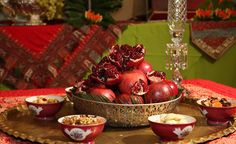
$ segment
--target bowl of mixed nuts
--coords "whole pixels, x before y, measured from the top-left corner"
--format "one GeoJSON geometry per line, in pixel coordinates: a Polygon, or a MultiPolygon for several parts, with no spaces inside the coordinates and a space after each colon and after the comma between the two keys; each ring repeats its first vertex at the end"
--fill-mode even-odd
{"type": "Polygon", "coordinates": [[[94,115],[84,115],[80,114],[82,115],[70,115],[62,117],[58,119],[58,123],[60,124],[60,127],[64,135],[75,141],[82,143],[94,143],[95,138],[102,133],[103,130],[106,122],[106,119],[102,117],[94,115]]]}

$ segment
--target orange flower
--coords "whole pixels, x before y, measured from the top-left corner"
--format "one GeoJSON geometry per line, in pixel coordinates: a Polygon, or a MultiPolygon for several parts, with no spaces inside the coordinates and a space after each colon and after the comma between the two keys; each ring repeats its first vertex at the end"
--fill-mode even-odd
{"type": "Polygon", "coordinates": [[[85,18],[95,23],[101,22],[103,18],[103,16],[98,13],[96,14],[93,12],[89,10],[90,11],[86,11],[85,14],[85,18]]]}
{"type": "Polygon", "coordinates": [[[225,11],[221,9],[216,9],[215,11],[215,15],[223,20],[229,19],[230,18],[230,14],[225,11]]]}
{"type": "Polygon", "coordinates": [[[226,9],[226,13],[230,16],[236,17],[236,10],[228,8],[226,9]]]}
{"type": "Polygon", "coordinates": [[[212,10],[207,10],[200,9],[196,10],[196,16],[200,18],[210,18],[212,15],[212,10]]]}

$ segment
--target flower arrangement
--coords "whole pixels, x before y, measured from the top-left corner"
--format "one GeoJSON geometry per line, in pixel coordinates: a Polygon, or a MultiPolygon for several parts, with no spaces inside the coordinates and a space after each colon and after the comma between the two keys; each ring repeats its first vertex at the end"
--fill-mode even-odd
{"type": "Polygon", "coordinates": [[[234,20],[236,19],[236,1],[234,0],[207,0],[203,2],[205,3],[200,4],[199,8],[196,11],[195,19],[199,20],[234,20]]]}
{"type": "Polygon", "coordinates": [[[79,27],[78,28],[84,25],[96,24],[99,25],[103,26],[105,28],[109,26],[109,24],[114,23],[115,21],[111,15],[111,13],[121,8],[122,4],[122,0],[67,0],[63,3],[65,3],[64,9],[63,9],[65,16],[65,21],[75,27],[79,27]]]}
{"type": "Polygon", "coordinates": [[[103,16],[98,13],[96,15],[93,11],[89,10],[87,11],[85,11],[85,17],[86,19],[91,21],[92,22],[97,23],[102,21],[103,17],[103,16]]]}

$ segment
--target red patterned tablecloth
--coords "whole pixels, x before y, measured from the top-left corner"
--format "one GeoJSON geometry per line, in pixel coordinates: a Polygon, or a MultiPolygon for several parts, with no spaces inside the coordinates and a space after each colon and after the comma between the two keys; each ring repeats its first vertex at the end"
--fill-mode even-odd
{"type": "MultiPolygon", "coordinates": [[[[229,87],[224,85],[220,84],[207,80],[186,80],[183,82],[183,86],[189,91],[190,91],[190,95],[189,96],[193,98],[208,97],[225,97],[236,98],[236,88],[229,87]]],[[[24,99],[27,97],[34,95],[55,94],[61,95],[65,95],[64,88],[51,88],[47,89],[40,89],[24,90],[4,91],[0,91],[0,107],[1,105],[0,112],[1,112],[8,108],[15,106],[21,103],[24,103],[24,99]]],[[[210,144],[235,144],[236,142],[236,132],[234,132],[234,133],[226,137],[223,137],[212,141],[208,143],[210,144]]],[[[0,133],[0,143],[3,144],[28,144],[31,142],[23,142],[16,139],[1,132],[0,133]]]]}

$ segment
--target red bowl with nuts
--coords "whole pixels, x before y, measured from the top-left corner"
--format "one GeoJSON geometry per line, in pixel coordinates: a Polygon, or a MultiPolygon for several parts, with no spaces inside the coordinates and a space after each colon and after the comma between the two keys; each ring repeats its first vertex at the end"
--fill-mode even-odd
{"type": "Polygon", "coordinates": [[[58,123],[60,124],[60,127],[64,135],[73,140],[78,142],[85,143],[94,143],[95,138],[101,134],[104,128],[106,121],[106,119],[102,117],[93,115],[68,115],[70,116],[65,116],[58,119],[58,123]]]}
{"type": "Polygon", "coordinates": [[[225,125],[235,116],[236,112],[236,100],[232,99],[219,98],[215,98],[211,97],[213,98],[208,98],[196,100],[201,112],[207,119],[207,123],[210,125],[225,125]]]}
{"type": "Polygon", "coordinates": [[[162,141],[174,141],[184,139],[184,137],[191,133],[194,128],[196,123],[196,119],[194,117],[186,115],[180,114],[169,113],[167,114],[163,114],[155,115],[148,117],[148,120],[151,128],[154,133],[160,137],[162,141]]]}
{"type": "Polygon", "coordinates": [[[36,119],[43,120],[51,120],[55,118],[55,114],[60,110],[63,104],[65,99],[61,96],[51,95],[45,95],[41,96],[34,96],[26,98],[25,101],[30,111],[32,112],[36,119]]]}

